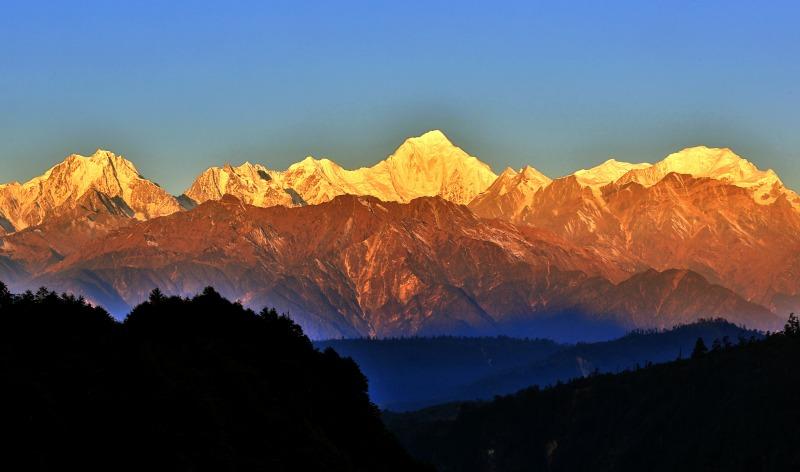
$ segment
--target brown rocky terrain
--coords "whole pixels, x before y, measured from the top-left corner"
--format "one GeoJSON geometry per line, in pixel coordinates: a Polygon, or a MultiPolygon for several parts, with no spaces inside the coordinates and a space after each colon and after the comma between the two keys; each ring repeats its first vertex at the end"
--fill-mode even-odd
{"type": "Polygon", "coordinates": [[[324,204],[299,208],[257,208],[226,195],[222,200],[203,204],[193,210],[138,223],[119,226],[71,251],[61,260],[54,261],[35,277],[36,283],[85,294],[92,300],[119,310],[143,300],[155,286],[169,293],[191,295],[210,283],[226,295],[253,306],[273,305],[297,318],[313,337],[380,335],[510,333],[563,314],[610,323],[623,329],[665,326],[720,314],[753,326],[772,327],[778,319],[767,310],[751,303],[691,272],[647,272],[630,277],[623,266],[596,258],[594,254],[546,230],[515,226],[504,221],[480,219],[465,207],[435,197],[415,199],[408,204],[383,202],[372,197],[342,196],[324,204]]]}
{"type": "Polygon", "coordinates": [[[787,312],[800,310],[800,216],[795,193],[785,188],[773,171],[761,171],[728,149],[688,148],[654,165],[622,163],[611,159],[596,167],[553,180],[528,166],[517,172],[508,168],[489,186],[490,168],[454,145],[439,131],[408,140],[391,156],[374,167],[349,172],[329,160],[309,158],[279,173],[256,163],[208,169],[183,197],[174,198],[140,175],[131,162],[104,150],[87,157],[73,155],[31,182],[0,185],[0,277],[17,290],[43,285],[82,294],[122,316],[157,286],[168,293],[190,295],[212,284],[227,296],[254,307],[273,305],[297,318],[313,336],[383,336],[436,333],[537,335],[548,322],[569,330],[586,323],[604,324],[619,329],[665,327],[717,315],[754,327],[772,329],[787,312]]]}

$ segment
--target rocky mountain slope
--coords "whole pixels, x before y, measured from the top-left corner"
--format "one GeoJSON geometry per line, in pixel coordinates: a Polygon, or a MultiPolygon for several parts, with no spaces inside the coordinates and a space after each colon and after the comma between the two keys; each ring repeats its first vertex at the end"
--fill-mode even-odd
{"type": "Polygon", "coordinates": [[[536,192],[550,184],[552,180],[534,168],[527,165],[518,172],[508,167],[486,190],[475,197],[469,204],[471,210],[481,217],[492,218],[504,218],[514,220],[528,206],[536,192]]]}
{"type": "Polygon", "coordinates": [[[617,183],[636,182],[648,187],[656,184],[665,178],[669,173],[685,174],[700,178],[705,177],[724,182],[742,188],[748,189],[749,193],[757,203],[764,205],[773,204],[782,194],[795,208],[800,209],[800,196],[785,187],[773,170],[761,171],[753,164],[727,148],[711,148],[703,146],[698,146],[684,149],[669,155],[665,159],[650,167],[632,169],[620,178],[617,183]]]}
{"type": "Polygon", "coordinates": [[[108,151],[99,150],[91,156],[70,155],[64,161],[48,170],[45,174],[22,184],[15,182],[0,186],[0,224],[6,234],[41,224],[49,218],[56,218],[80,207],[84,199],[96,193],[100,199],[128,217],[142,220],[170,214],[182,209],[176,199],[156,185],[141,176],[134,165],[123,157],[108,151]]]}
{"type": "Polygon", "coordinates": [[[785,188],[773,171],[759,171],[753,164],[728,150],[701,147],[683,150],[652,166],[614,163],[612,172],[603,173],[605,178],[588,178],[584,171],[557,179],[509,205],[503,195],[486,192],[469,204],[476,213],[549,230],[574,243],[581,245],[603,260],[627,261],[627,271],[638,272],[648,266],[662,271],[674,268],[696,271],[711,281],[732,289],[747,299],[781,313],[787,313],[800,309],[800,280],[797,276],[800,250],[800,216],[795,193],[785,188]],[[489,213],[484,209],[494,207],[506,210],[489,213]]]}
{"type": "Polygon", "coordinates": [[[612,158],[599,165],[589,169],[582,169],[577,171],[573,174],[581,185],[591,187],[599,187],[616,181],[624,175],[634,171],[649,168],[650,164],[644,163],[634,164],[618,161],[612,158]]]}
{"type": "Polygon", "coordinates": [[[704,316],[725,316],[736,322],[767,328],[777,324],[777,318],[764,308],[749,302],[689,271],[643,272],[632,277],[611,261],[599,261],[593,254],[549,232],[476,217],[468,208],[434,197],[416,199],[407,204],[381,201],[372,197],[340,196],[325,204],[296,208],[257,208],[226,195],[222,200],[203,204],[193,210],[113,230],[46,268],[35,280],[36,284],[86,294],[91,300],[120,311],[144,299],[152,288],[161,287],[165,292],[189,295],[209,284],[249,306],[275,306],[292,314],[313,337],[370,336],[455,333],[466,334],[533,334],[550,324],[569,319],[576,326],[602,324],[617,334],[633,327],[668,327],[704,316]]]}
{"type": "Polygon", "coordinates": [[[634,327],[662,327],[714,315],[757,327],[772,327],[777,315],[800,309],[800,216],[794,195],[772,171],[763,171],[726,149],[691,148],[671,155],[654,165],[612,161],[553,180],[531,167],[505,171],[495,179],[489,167],[455,146],[438,130],[408,140],[390,157],[370,168],[348,171],[329,160],[308,158],[279,172],[251,163],[209,169],[178,199],[140,176],[131,162],[103,150],[89,157],[72,156],[29,183],[0,185],[0,277],[19,290],[43,284],[80,293],[122,315],[157,285],[172,293],[191,294],[212,283],[227,295],[255,307],[268,304],[293,313],[314,337],[446,333],[539,333],[587,321],[614,329],[634,327]]]}

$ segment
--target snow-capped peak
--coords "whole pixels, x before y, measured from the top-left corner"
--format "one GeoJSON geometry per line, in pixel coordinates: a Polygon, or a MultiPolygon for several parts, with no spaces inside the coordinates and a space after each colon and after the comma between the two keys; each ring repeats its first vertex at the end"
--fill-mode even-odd
{"type": "Polygon", "coordinates": [[[533,181],[543,186],[548,184],[553,180],[548,177],[530,165],[527,165],[520,169],[519,174],[524,179],[529,181],[533,181]]]}
{"type": "Polygon", "coordinates": [[[122,196],[127,188],[135,181],[144,180],[134,165],[122,156],[106,150],[99,149],[89,157],[78,154],[72,154],[60,163],[49,169],[46,173],[27,182],[21,186],[30,189],[43,186],[58,187],[56,193],[61,197],[56,199],[56,204],[62,203],[64,199],[77,195],[81,195],[91,188],[95,188],[112,197],[117,196],[122,196]]]}
{"type": "Polygon", "coordinates": [[[318,171],[325,172],[323,173],[337,172],[342,169],[339,165],[327,158],[323,158],[317,159],[312,156],[307,156],[306,158],[299,162],[290,165],[286,172],[289,173],[300,171],[307,173],[318,171]]]}
{"type": "Polygon", "coordinates": [[[508,168],[483,192],[476,196],[468,205],[478,216],[490,218],[513,218],[521,212],[532,203],[534,195],[541,189],[549,185],[552,180],[531,166],[525,166],[518,171],[508,168]]]}
{"type": "Polygon", "coordinates": [[[193,202],[200,203],[210,200],[218,200],[226,195],[230,195],[245,203],[260,206],[267,206],[280,205],[291,206],[296,204],[292,194],[284,190],[283,173],[270,170],[263,165],[246,162],[238,166],[227,164],[222,167],[212,167],[202,173],[185,193],[193,202]]]}
{"type": "Polygon", "coordinates": [[[218,168],[212,168],[202,174],[185,194],[197,202],[220,198],[226,193],[233,193],[242,201],[266,205],[275,204],[273,199],[262,200],[252,194],[262,194],[268,187],[301,196],[303,202],[312,204],[321,203],[343,194],[362,195],[371,195],[383,200],[406,202],[418,197],[437,195],[458,203],[466,204],[476,195],[487,188],[496,178],[490,167],[456,146],[440,130],[432,130],[420,136],[406,139],[391,156],[373,166],[350,170],[344,169],[335,162],[326,158],[316,159],[311,155],[291,165],[284,171],[269,171],[264,168],[259,169],[259,173],[267,173],[271,179],[270,183],[260,182],[256,179],[244,179],[231,187],[231,175],[238,172],[225,172],[218,168]]]}
{"type": "Polygon", "coordinates": [[[288,171],[299,169],[315,169],[319,166],[319,162],[315,157],[308,155],[304,159],[289,166],[288,171]]]}
{"type": "Polygon", "coordinates": [[[636,182],[646,186],[653,186],[670,173],[687,174],[697,178],[710,178],[751,190],[756,201],[762,204],[771,204],[783,193],[796,208],[800,208],[800,200],[794,192],[785,188],[776,173],[770,169],[763,171],[728,148],[715,148],[704,146],[694,146],[671,154],[661,161],[650,167],[630,171],[619,179],[619,183],[636,182]]]}
{"type": "MultiPolygon", "coordinates": [[[[409,165],[422,165],[426,162],[441,165],[445,165],[449,163],[459,164],[459,161],[471,158],[478,162],[477,160],[452,143],[443,132],[436,130],[431,130],[417,137],[410,137],[405,140],[392,155],[387,158],[387,161],[395,162],[412,163],[409,165]]],[[[480,163],[487,167],[484,163],[480,163]]]]}
{"type": "Polygon", "coordinates": [[[512,168],[511,167],[507,167],[498,175],[498,179],[503,178],[503,179],[512,178],[518,174],[518,172],[512,168]]]}
{"type": "Polygon", "coordinates": [[[453,144],[441,131],[432,130],[419,137],[408,138],[396,151],[385,160],[368,170],[372,177],[383,186],[391,186],[396,194],[395,200],[408,201],[416,197],[438,195],[448,200],[462,204],[468,203],[478,194],[490,186],[497,177],[488,165],[453,144]]]}
{"type": "Polygon", "coordinates": [[[577,171],[573,174],[580,185],[591,187],[599,187],[614,182],[627,173],[632,170],[650,167],[651,165],[647,163],[630,163],[618,161],[616,159],[610,158],[601,164],[589,169],[582,169],[577,171]]]}
{"type": "Polygon", "coordinates": [[[695,146],[673,153],[654,165],[643,169],[637,169],[624,176],[623,182],[634,181],[646,186],[652,186],[671,172],[691,175],[698,178],[705,177],[724,181],[738,186],[747,187],[763,184],[765,179],[773,181],[777,180],[777,176],[772,170],[762,171],[745,159],[737,155],[730,148],[712,148],[704,146],[695,146]]]}
{"type": "Polygon", "coordinates": [[[0,189],[0,209],[17,230],[42,223],[48,215],[61,213],[75,208],[86,194],[92,191],[98,192],[111,199],[119,198],[129,207],[136,218],[143,219],[166,215],[178,211],[180,207],[175,199],[153,183],[143,178],[133,164],[122,156],[106,150],[99,149],[90,156],[75,154],[69,155],[60,163],[52,167],[42,175],[22,184],[12,184],[0,189]]]}
{"type": "Polygon", "coordinates": [[[438,143],[448,145],[453,145],[449,138],[440,130],[434,129],[424,133],[418,137],[413,137],[408,139],[410,139],[430,143],[438,143]]]}
{"type": "Polygon", "coordinates": [[[777,180],[777,175],[771,170],[761,171],[754,165],[747,160],[737,155],[730,148],[711,148],[704,146],[698,146],[684,149],[669,155],[660,163],[664,169],[670,172],[684,173],[699,177],[708,177],[729,182],[739,186],[745,186],[759,185],[766,179],[777,180]]]}

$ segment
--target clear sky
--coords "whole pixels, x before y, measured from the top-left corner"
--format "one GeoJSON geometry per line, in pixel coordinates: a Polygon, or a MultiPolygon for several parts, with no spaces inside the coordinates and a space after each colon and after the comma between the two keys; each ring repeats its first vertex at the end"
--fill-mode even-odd
{"type": "Polygon", "coordinates": [[[0,181],[27,180],[74,152],[87,154],[100,147],[124,154],[147,176],[178,194],[207,166],[248,160],[281,169],[307,155],[327,156],[348,168],[371,164],[387,156],[404,138],[434,128],[442,129],[454,142],[491,165],[495,171],[530,164],[553,177],[611,158],[654,162],[670,152],[691,145],[729,146],[763,168],[774,168],[789,186],[800,190],[800,2],[710,1],[551,2],[395,1],[391,2],[301,1],[156,1],[1,1],[0,6],[0,181]]]}

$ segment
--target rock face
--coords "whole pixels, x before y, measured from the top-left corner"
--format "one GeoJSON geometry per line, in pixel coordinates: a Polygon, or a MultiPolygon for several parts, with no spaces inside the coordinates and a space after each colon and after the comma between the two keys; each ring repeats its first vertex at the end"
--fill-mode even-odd
{"type": "Polygon", "coordinates": [[[285,171],[271,171],[260,165],[245,164],[239,167],[211,168],[204,172],[185,194],[197,203],[219,199],[227,193],[247,203],[263,207],[278,205],[295,206],[327,202],[337,196],[346,194],[372,196],[384,201],[408,202],[415,198],[426,196],[439,196],[456,203],[466,204],[491,184],[496,178],[490,167],[452,144],[441,131],[431,131],[421,136],[407,139],[391,156],[372,167],[353,170],[346,170],[331,160],[309,157],[292,165],[285,171]]]}
{"type": "Polygon", "coordinates": [[[619,223],[626,241],[625,249],[649,266],[661,270],[668,268],[683,268],[697,271],[710,280],[725,285],[748,299],[779,312],[792,311],[800,304],[786,305],[785,300],[797,299],[800,289],[798,258],[800,253],[800,213],[794,209],[785,195],[780,195],[771,205],[753,200],[752,190],[709,178],[698,178],[672,173],[650,188],[635,183],[609,186],[603,190],[609,211],[619,223]]]}
{"type": "Polygon", "coordinates": [[[536,192],[550,184],[551,179],[532,167],[527,166],[517,172],[510,168],[506,169],[487,190],[476,196],[469,204],[470,209],[480,216],[488,218],[505,218],[513,220],[517,218],[524,209],[533,201],[533,197],[536,192]]]}
{"type": "Polygon", "coordinates": [[[651,167],[651,165],[646,163],[633,164],[619,161],[613,159],[609,159],[603,163],[590,169],[581,169],[573,174],[580,185],[591,187],[599,187],[616,181],[624,175],[632,171],[644,169],[651,167]]]}
{"type": "Polygon", "coordinates": [[[281,175],[258,164],[254,165],[248,162],[240,166],[234,167],[229,165],[211,168],[202,173],[184,194],[194,202],[202,202],[221,199],[225,195],[231,195],[248,204],[264,207],[279,205],[289,206],[306,204],[289,189],[283,187],[281,175]]]}
{"type": "Polygon", "coordinates": [[[122,310],[144,299],[154,286],[168,293],[191,294],[211,283],[224,294],[253,306],[272,305],[289,312],[314,337],[423,335],[440,334],[536,334],[537,326],[563,316],[586,323],[601,323],[622,330],[637,327],[660,327],[720,314],[751,326],[775,328],[778,319],[764,308],[751,303],[689,271],[630,275],[611,261],[599,261],[592,253],[546,231],[478,218],[465,207],[434,197],[416,199],[407,204],[380,201],[372,197],[340,196],[327,203],[299,208],[249,206],[229,195],[186,212],[118,228],[87,244],[41,271],[35,282],[87,295],[93,301],[122,310]]]}
{"type": "Polygon", "coordinates": [[[797,267],[800,250],[800,214],[795,193],[785,188],[774,172],[760,170],[728,149],[687,148],[652,166],[625,164],[609,161],[597,168],[554,180],[521,200],[512,208],[503,205],[503,197],[476,198],[469,206],[483,216],[502,217],[515,223],[544,228],[594,253],[599,260],[613,260],[631,272],[639,272],[648,266],[657,270],[684,269],[696,271],[709,280],[734,290],[746,299],[783,314],[800,309],[800,280],[797,267]],[[488,214],[484,209],[493,206],[506,210],[488,214]]]}
{"type": "Polygon", "coordinates": [[[800,209],[800,196],[785,187],[773,170],[761,171],[755,165],[726,148],[712,148],[700,146],[684,149],[670,155],[653,166],[634,169],[619,178],[618,183],[637,182],[647,187],[657,184],[670,173],[685,174],[695,177],[706,177],[747,189],[757,203],[765,205],[772,204],[783,194],[795,208],[800,209]]]}
{"type": "Polygon", "coordinates": [[[133,164],[122,157],[108,151],[99,150],[91,156],[70,155],[61,163],[48,170],[45,174],[22,184],[13,183],[0,186],[0,226],[6,234],[43,223],[47,219],[66,214],[78,208],[85,197],[98,192],[104,201],[129,217],[141,220],[171,214],[181,209],[176,199],[140,175],[133,164]]]}
{"type": "MultiPolygon", "coordinates": [[[[90,242],[107,234],[137,221],[131,218],[129,207],[118,199],[112,199],[97,190],[90,190],[75,202],[71,208],[61,208],[58,214],[48,218],[40,225],[19,231],[0,239],[0,267],[6,260],[8,275],[0,269],[0,277],[15,286],[14,282],[34,275],[61,261],[68,255],[79,251],[90,242]]],[[[34,288],[29,286],[18,286],[18,288],[34,288]]]]}

